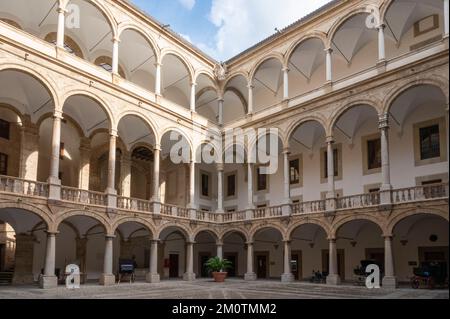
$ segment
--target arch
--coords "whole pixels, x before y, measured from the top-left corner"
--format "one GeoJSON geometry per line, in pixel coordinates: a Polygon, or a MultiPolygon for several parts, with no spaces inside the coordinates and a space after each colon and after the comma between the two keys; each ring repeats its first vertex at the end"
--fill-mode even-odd
{"type": "Polygon", "coordinates": [[[390,110],[392,105],[397,99],[399,97],[410,89],[416,87],[424,85],[428,85],[433,86],[437,88],[442,92],[443,96],[445,96],[447,105],[449,101],[448,79],[435,75],[435,76],[427,78],[417,79],[408,82],[400,87],[395,88],[386,94],[386,97],[382,104],[383,110],[383,114],[387,114],[390,110]]]}
{"type": "Polygon", "coordinates": [[[381,106],[380,108],[381,103],[379,101],[375,101],[364,99],[360,99],[362,100],[357,100],[349,103],[347,104],[343,107],[336,110],[330,118],[329,121],[328,126],[327,126],[325,131],[327,136],[332,136],[333,134],[333,130],[335,126],[341,118],[342,116],[346,114],[346,112],[355,107],[360,106],[368,106],[372,108],[375,112],[378,115],[381,111],[381,106]]]}
{"type": "Polygon", "coordinates": [[[430,208],[423,209],[421,208],[416,208],[404,211],[394,215],[389,220],[387,224],[385,229],[384,236],[392,236],[395,228],[400,222],[408,217],[416,215],[428,215],[440,217],[449,222],[449,218],[448,211],[430,208]]]}
{"type": "Polygon", "coordinates": [[[336,34],[339,30],[347,21],[348,20],[357,15],[362,14],[370,14],[374,12],[379,16],[379,11],[377,7],[373,6],[363,6],[365,7],[360,7],[356,8],[342,16],[336,21],[334,23],[331,27],[327,33],[327,42],[326,49],[331,48],[333,40],[336,34]]]}
{"type": "Polygon", "coordinates": [[[241,71],[237,71],[229,76],[225,81],[223,85],[223,88],[226,89],[230,82],[234,79],[240,76],[242,76],[248,85],[250,81],[249,78],[249,72],[245,73],[247,72],[241,71]]]}
{"type": "Polygon", "coordinates": [[[199,70],[195,71],[194,76],[194,78],[193,82],[196,83],[197,83],[198,78],[202,75],[203,75],[210,79],[210,80],[214,85],[214,89],[218,94],[218,91],[217,82],[213,73],[208,70],[204,69],[199,70]]]}
{"type": "MultiPolygon", "coordinates": [[[[113,72],[106,69],[101,65],[104,64],[105,64],[111,67],[111,71],[112,69],[112,63],[113,65],[112,59],[111,57],[103,55],[99,55],[101,56],[96,57],[94,61],[94,64],[99,67],[107,71],[108,72],[113,72]]],[[[125,73],[124,68],[119,64],[118,68],[118,72],[120,76],[124,79],[128,78],[127,77],[125,73]]]]}
{"type": "Polygon", "coordinates": [[[54,224],[55,226],[55,230],[59,229],[59,225],[67,219],[74,216],[86,217],[91,218],[97,221],[102,226],[103,226],[107,235],[113,235],[112,228],[107,218],[96,212],[87,210],[82,211],[82,210],[77,209],[75,210],[70,210],[56,216],[56,219],[54,224]]]}
{"type": "Polygon", "coordinates": [[[191,241],[191,242],[195,239],[190,236],[191,231],[192,230],[181,224],[174,222],[170,222],[160,226],[160,228],[155,231],[154,236],[155,239],[161,240],[160,235],[166,230],[170,228],[174,228],[181,231],[181,233],[185,236],[185,240],[187,241],[191,241]]]}
{"type": "Polygon", "coordinates": [[[156,230],[154,226],[147,220],[145,218],[139,217],[124,217],[117,220],[112,224],[111,229],[113,233],[115,233],[121,225],[128,223],[135,223],[139,224],[143,226],[150,232],[153,238],[155,238],[156,230]]]}
{"type": "Polygon", "coordinates": [[[244,96],[243,95],[237,88],[233,87],[227,87],[224,92],[224,96],[227,92],[231,92],[237,96],[241,102],[244,108],[244,111],[247,115],[248,111],[248,104],[244,96]]]}
{"type": "MultiPolygon", "coordinates": [[[[110,27],[112,31],[113,37],[114,38],[118,36],[118,27],[115,19],[114,16],[110,10],[101,1],[97,0],[89,0],[91,1],[87,1],[92,5],[95,6],[105,18],[110,27]]],[[[73,1],[74,0],[69,0],[63,8],[66,9],[68,5],[72,3],[73,1]]],[[[60,3],[64,5],[64,2],[60,3]]]]}
{"type": "Polygon", "coordinates": [[[161,138],[158,133],[158,129],[156,123],[153,122],[150,117],[147,117],[146,115],[133,110],[128,110],[121,113],[117,116],[117,125],[127,116],[135,116],[143,121],[146,125],[150,131],[150,132],[154,134],[155,138],[155,141],[160,141],[161,138]]]}
{"type": "Polygon", "coordinates": [[[312,31],[302,36],[291,44],[291,45],[288,49],[284,57],[284,61],[283,65],[287,66],[292,57],[292,56],[297,49],[299,47],[305,42],[312,39],[317,39],[321,41],[324,47],[325,48],[326,48],[327,42],[327,36],[324,32],[318,31],[312,31]]]}
{"type": "Polygon", "coordinates": [[[0,102],[0,109],[2,109],[3,108],[8,110],[15,114],[17,116],[18,116],[22,124],[24,122],[24,118],[25,114],[22,114],[19,109],[15,106],[8,103],[4,103],[0,102]]]}
{"type": "Polygon", "coordinates": [[[123,32],[127,31],[128,30],[132,30],[140,34],[146,41],[150,46],[151,47],[156,58],[156,61],[160,61],[160,50],[156,42],[150,34],[148,33],[142,28],[136,24],[130,21],[129,21],[121,23],[118,27],[118,37],[120,38],[123,32]]]}
{"type": "Polygon", "coordinates": [[[233,227],[223,231],[219,237],[220,242],[222,242],[223,243],[226,237],[233,233],[237,233],[242,238],[245,243],[248,242],[249,242],[249,235],[247,231],[243,229],[237,227],[233,227]]]}
{"type": "Polygon", "coordinates": [[[327,131],[326,119],[324,118],[320,115],[311,115],[296,121],[289,125],[286,131],[285,137],[286,139],[283,144],[287,146],[289,145],[289,141],[291,137],[299,127],[308,122],[317,122],[323,129],[326,135],[327,131]]]}
{"type": "Polygon", "coordinates": [[[192,239],[195,241],[196,238],[200,233],[205,232],[212,236],[215,241],[216,239],[216,243],[219,243],[219,235],[216,231],[209,227],[202,227],[198,229],[192,234],[192,239]]]}
{"type": "Polygon", "coordinates": [[[184,57],[174,50],[170,49],[163,49],[161,52],[160,59],[159,63],[163,64],[162,61],[163,63],[165,57],[171,55],[180,60],[180,62],[184,65],[187,70],[190,80],[191,83],[194,82],[194,76],[195,72],[190,62],[184,57]]]}
{"type": "Polygon", "coordinates": [[[161,133],[159,141],[159,145],[162,145],[162,140],[166,134],[172,131],[174,131],[178,133],[184,138],[188,141],[190,147],[191,153],[192,156],[192,152],[193,153],[195,149],[192,141],[182,129],[176,127],[171,126],[167,127],[161,132],[161,133]]]}
{"type": "Polygon", "coordinates": [[[51,231],[56,230],[55,226],[55,222],[51,213],[48,213],[44,210],[36,206],[24,203],[19,203],[16,201],[12,202],[1,202],[0,205],[0,210],[3,209],[20,209],[31,213],[42,219],[42,221],[46,226],[49,231],[51,231]]]}
{"type": "Polygon", "coordinates": [[[258,225],[253,228],[250,230],[249,235],[249,240],[252,242],[254,242],[256,235],[260,232],[270,229],[278,231],[281,236],[282,240],[286,240],[287,239],[285,230],[281,227],[275,224],[270,224],[268,225],[258,225]]]}
{"type": "Polygon", "coordinates": [[[63,102],[57,110],[63,112],[65,103],[72,97],[79,96],[83,96],[91,99],[95,102],[102,108],[106,115],[109,123],[109,129],[117,129],[117,125],[112,111],[106,102],[100,96],[95,93],[90,92],[82,89],[77,89],[66,92],[61,99],[63,102]]]}
{"type": "Polygon", "coordinates": [[[383,223],[383,221],[376,217],[372,215],[368,214],[364,214],[358,213],[359,214],[347,216],[333,223],[330,230],[330,238],[332,239],[336,239],[336,236],[340,228],[346,224],[353,221],[357,220],[361,220],[368,221],[376,225],[379,229],[382,234],[385,232],[385,223],[383,223]]]}
{"type": "Polygon", "coordinates": [[[5,63],[7,64],[0,63],[0,73],[3,71],[13,71],[25,73],[25,74],[30,76],[36,80],[41,83],[41,84],[50,96],[54,103],[55,109],[59,110],[58,109],[61,105],[61,101],[60,97],[58,93],[59,89],[55,83],[51,83],[54,81],[49,77],[45,77],[31,68],[20,64],[12,63],[5,63]]]}
{"type": "Polygon", "coordinates": [[[381,21],[385,21],[386,16],[389,9],[395,0],[384,0],[381,5],[380,8],[380,19],[381,21]]]}
{"type": "Polygon", "coordinates": [[[198,100],[202,95],[207,93],[208,92],[215,92],[218,97],[219,93],[217,89],[217,88],[210,86],[206,86],[208,87],[205,87],[198,92],[197,91],[196,97],[196,101],[198,101],[198,100]]]}
{"type": "Polygon", "coordinates": [[[330,236],[330,225],[319,219],[313,218],[308,218],[299,221],[290,226],[289,227],[286,231],[286,239],[289,240],[292,238],[292,233],[296,231],[299,227],[310,224],[311,225],[315,225],[319,227],[325,232],[326,236],[330,236]]]}
{"type": "MultiPolygon", "coordinates": [[[[63,114],[63,118],[71,123],[74,127],[78,133],[80,137],[85,137],[84,131],[83,130],[76,120],[75,120],[70,116],[66,114],[63,114]]],[[[46,119],[51,118],[53,117],[53,113],[45,113],[47,114],[43,114],[38,120],[36,124],[39,129],[41,125],[46,119]]]]}
{"type": "Polygon", "coordinates": [[[285,63],[284,65],[284,56],[280,53],[276,52],[273,52],[266,56],[265,56],[256,62],[252,68],[249,75],[249,78],[252,82],[254,78],[259,69],[264,63],[274,59],[281,63],[281,68],[287,67],[285,63]]]}

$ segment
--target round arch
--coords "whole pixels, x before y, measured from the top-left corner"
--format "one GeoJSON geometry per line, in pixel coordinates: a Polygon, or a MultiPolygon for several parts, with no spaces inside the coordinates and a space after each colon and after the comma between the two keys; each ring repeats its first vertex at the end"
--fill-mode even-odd
{"type": "Polygon", "coordinates": [[[291,44],[291,45],[288,49],[284,57],[284,60],[283,65],[287,66],[292,57],[292,56],[297,49],[298,48],[305,42],[312,39],[316,39],[320,40],[323,45],[324,49],[326,47],[327,43],[327,38],[326,34],[320,31],[314,31],[302,36],[291,44]]]}
{"type": "Polygon", "coordinates": [[[156,61],[160,61],[160,50],[156,42],[150,34],[146,32],[146,31],[136,24],[132,22],[123,22],[125,23],[121,23],[118,27],[118,37],[120,38],[125,31],[130,30],[134,31],[141,35],[146,41],[152,49],[155,55],[156,59],[156,61]]]}
{"type": "Polygon", "coordinates": [[[319,115],[312,115],[305,118],[295,121],[287,127],[286,131],[285,138],[286,139],[283,144],[287,146],[291,137],[299,127],[308,122],[317,122],[323,129],[326,135],[326,130],[327,126],[326,123],[326,119],[319,115]]]}
{"type": "Polygon", "coordinates": [[[147,220],[143,218],[139,217],[126,217],[119,219],[112,224],[111,229],[114,234],[118,230],[121,225],[128,223],[134,223],[138,224],[142,226],[151,233],[152,237],[155,238],[156,230],[154,226],[147,220]]]}
{"type": "Polygon", "coordinates": [[[252,82],[254,78],[259,69],[264,63],[269,61],[273,59],[277,61],[281,64],[281,68],[283,68],[287,66],[284,62],[284,56],[280,53],[274,52],[270,54],[266,56],[265,56],[256,62],[252,68],[249,74],[249,78],[252,82]]]}
{"type": "Polygon", "coordinates": [[[159,136],[158,132],[158,128],[156,124],[148,117],[144,114],[132,110],[128,110],[119,114],[117,117],[117,124],[118,126],[121,121],[121,120],[128,116],[134,116],[138,118],[144,122],[150,131],[150,132],[154,134],[155,138],[155,141],[160,141],[160,140],[162,136],[159,136]]]}
{"type": "Polygon", "coordinates": [[[55,226],[55,232],[59,227],[59,225],[67,219],[74,216],[87,217],[96,220],[102,226],[103,226],[107,235],[113,235],[111,224],[109,222],[106,217],[103,216],[99,213],[91,211],[71,210],[64,212],[64,213],[57,216],[54,224],[55,226]]]}
{"type": "Polygon", "coordinates": [[[250,238],[248,232],[243,229],[233,227],[233,228],[228,229],[221,233],[219,237],[219,241],[223,243],[224,242],[226,237],[234,233],[235,234],[237,234],[243,239],[244,243],[251,241],[249,240],[250,238]]]}
{"type": "Polygon", "coordinates": [[[326,236],[330,236],[330,225],[326,223],[319,219],[305,219],[307,220],[302,220],[295,223],[289,227],[286,231],[286,239],[288,240],[292,238],[292,234],[299,228],[305,225],[314,225],[319,227],[325,232],[326,236]]]}
{"type": "Polygon", "coordinates": [[[189,61],[177,52],[175,50],[169,49],[163,49],[160,55],[160,59],[159,63],[163,64],[164,58],[167,56],[171,55],[178,59],[185,67],[188,73],[191,84],[193,82],[195,73],[194,69],[189,61]]]}
{"type": "Polygon", "coordinates": [[[348,216],[338,220],[333,223],[330,229],[330,234],[329,234],[331,239],[335,239],[337,234],[342,226],[349,223],[353,221],[361,220],[362,221],[367,221],[377,225],[382,235],[383,234],[385,233],[385,223],[381,220],[369,214],[357,214],[359,215],[354,215],[348,216]]]}
{"type": "Polygon", "coordinates": [[[225,90],[231,81],[237,77],[242,76],[247,84],[248,85],[250,81],[249,72],[245,73],[247,72],[242,71],[238,71],[234,73],[229,75],[227,79],[224,81],[223,88],[225,90]]]}
{"type": "Polygon", "coordinates": [[[23,203],[13,202],[4,202],[0,203],[0,210],[3,209],[19,209],[30,213],[42,219],[42,221],[45,225],[47,227],[48,231],[52,231],[56,229],[55,226],[55,222],[53,216],[49,213],[48,213],[41,209],[35,206],[23,203]]]}
{"type": "Polygon", "coordinates": [[[193,241],[193,239],[190,234],[191,230],[185,226],[181,224],[171,222],[166,224],[165,224],[160,227],[155,232],[154,238],[157,239],[161,240],[160,236],[164,231],[168,229],[173,228],[180,231],[184,236],[186,241],[193,241]]]}
{"type": "Polygon", "coordinates": [[[415,209],[417,208],[405,211],[396,214],[390,218],[385,228],[384,236],[392,236],[396,225],[408,217],[416,215],[428,215],[440,217],[449,222],[448,212],[442,210],[436,209],[415,209]]]}
{"type": "Polygon", "coordinates": [[[181,129],[176,127],[170,126],[163,129],[160,136],[159,137],[159,145],[162,145],[162,140],[164,136],[168,133],[172,131],[174,131],[178,133],[184,138],[186,139],[189,144],[191,155],[195,148],[194,148],[192,140],[189,137],[188,139],[188,135],[181,129]]]}
{"type": "MultiPolygon", "coordinates": [[[[84,131],[83,130],[76,120],[74,119],[70,116],[66,114],[63,114],[63,118],[72,124],[78,133],[81,138],[85,137],[84,131]]],[[[45,113],[47,114],[43,114],[38,120],[36,124],[38,128],[41,126],[41,125],[45,120],[53,117],[53,113],[45,113]]]]}
{"type": "Polygon", "coordinates": [[[208,227],[203,227],[195,231],[194,232],[192,235],[192,239],[195,241],[196,238],[199,234],[204,233],[208,233],[216,242],[217,244],[219,241],[219,234],[214,230],[208,227]]]}
{"type": "Polygon", "coordinates": [[[265,231],[266,230],[276,230],[280,235],[282,239],[283,240],[287,240],[287,238],[285,230],[281,227],[277,225],[273,224],[269,224],[271,225],[255,226],[249,233],[249,241],[252,242],[254,241],[256,236],[261,232],[265,231]]]}

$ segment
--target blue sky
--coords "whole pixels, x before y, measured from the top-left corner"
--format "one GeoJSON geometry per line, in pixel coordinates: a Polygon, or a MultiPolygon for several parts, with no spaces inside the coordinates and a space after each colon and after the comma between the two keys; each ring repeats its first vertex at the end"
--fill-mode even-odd
{"type": "Polygon", "coordinates": [[[163,23],[170,24],[172,30],[180,34],[195,45],[219,61],[224,61],[230,58],[274,33],[275,28],[281,29],[330,1],[331,0],[132,0],[136,5],[163,23]]]}

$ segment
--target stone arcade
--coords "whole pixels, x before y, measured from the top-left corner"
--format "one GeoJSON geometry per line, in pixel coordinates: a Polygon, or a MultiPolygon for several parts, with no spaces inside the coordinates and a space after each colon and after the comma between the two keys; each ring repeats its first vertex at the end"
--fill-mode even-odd
{"type": "MultiPolygon", "coordinates": [[[[114,283],[120,258],[136,258],[139,280],[155,283],[172,277],[191,281],[208,275],[202,265],[211,256],[225,257],[234,264],[228,275],[247,279],[278,278],[284,282],[308,279],[314,271],[326,272],[328,286],[354,281],[353,271],[363,259],[373,259],[383,265],[383,287],[393,288],[410,279],[414,267],[425,261],[448,262],[448,86],[449,0],[336,0],[221,65],[124,0],[0,0],[0,282],[14,285],[40,283],[43,288],[56,287],[67,264],[79,264],[82,284],[93,280],[107,286],[114,283]],[[220,133],[232,128],[277,128],[279,132],[279,169],[274,175],[260,175],[260,165],[251,163],[215,165],[202,163],[174,164],[170,161],[171,132],[178,132],[192,156],[204,148],[201,132],[209,128],[220,133]],[[66,28],[67,5],[76,4],[82,17],[80,28],[66,28]],[[374,26],[367,26],[368,16],[375,13],[379,20],[374,26]]],[[[244,150],[247,157],[259,139],[234,144],[233,150],[244,150]]]]}

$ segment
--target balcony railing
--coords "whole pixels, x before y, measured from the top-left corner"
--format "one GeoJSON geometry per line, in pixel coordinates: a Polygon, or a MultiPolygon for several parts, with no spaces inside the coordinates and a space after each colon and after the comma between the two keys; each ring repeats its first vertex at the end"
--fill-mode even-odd
{"type": "MultiPolygon", "coordinates": [[[[250,220],[276,218],[283,216],[283,205],[233,212],[219,213],[154,202],[140,199],[117,196],[117,209],[137,212],[154,213],[159,213],[164,216],[215,223],[229,223],[250,220]]],[[[448,199],[449,193],[448,183],[435,184],[398,189],[388,192],[391,198],[390,202],[394,205],[424,201],[448,199]]],[[[49,185],[45,183],[26,180],[14,177],[0,175],[0,192],[30,197],[49,198],[49,185]]],[[[104,193],[79,189],[65,186],[61,186],[61,201],[106,207],[108,203],[108,196],[104,193]]],[[[380,192],[341,197],[336,199],[336,210],[340,211],[358,208],[365,208],[376,207],[382,203],[380,192]]],[[[327,211],[327,199],[307,202],[301,202],[290,205],[292,215],[322,213],[327,211]]]]}

